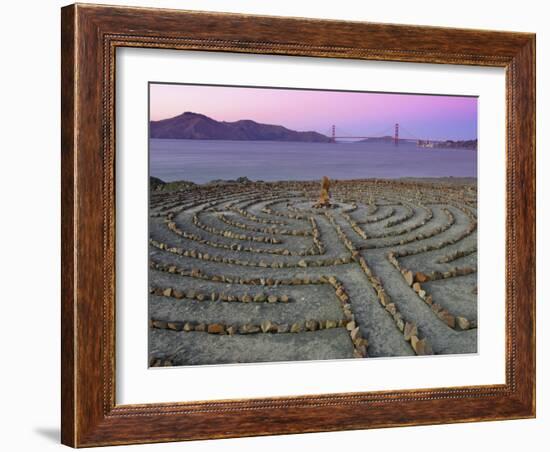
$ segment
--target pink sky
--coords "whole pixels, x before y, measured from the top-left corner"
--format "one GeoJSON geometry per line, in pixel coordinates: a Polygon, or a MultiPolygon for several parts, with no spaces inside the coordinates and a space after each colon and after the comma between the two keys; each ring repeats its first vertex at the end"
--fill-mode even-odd
{"type": "Polygon", "coordinates": [[[150,120],[159,120],[176,116],[186,111],[200,113],[220,121],[233,121],[243,119],[251,119],[257,122],[282,125],[290,129],[304,131],[311,129],[329,136],[332,125],[336,124],[336,134],[371,136],[393,133],[394,123],[400,123],[402,137],[422,139],[475,139],[477,135],[477,98],[469,97],[330,91],[187,85],[165,84],[150,84],[150,120]]]}

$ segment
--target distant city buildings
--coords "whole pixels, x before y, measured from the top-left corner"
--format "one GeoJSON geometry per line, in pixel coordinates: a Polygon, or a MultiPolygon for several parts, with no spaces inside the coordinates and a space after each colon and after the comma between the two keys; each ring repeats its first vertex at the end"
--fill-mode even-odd
{"type": "Polygon", "coordinates": [[[457,141],[449,140],[442,141],[426,140],[417,140],[417,147],[432,148],[463,149],[468,149],[477,150],[477,139],[473,140],[461,140],[457,141]]]}

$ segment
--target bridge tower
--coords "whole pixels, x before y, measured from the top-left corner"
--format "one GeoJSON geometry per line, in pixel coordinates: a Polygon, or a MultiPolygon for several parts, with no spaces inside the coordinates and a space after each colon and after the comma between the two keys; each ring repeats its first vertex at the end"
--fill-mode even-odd
{"type": "Polygon", "coordinates": [[[331,142],[333,143],[337,142],[336,141],[335,125],[332,125],[332,133],[331,142]]]}
{"type": "Polygon", "coordinates": [[[394,142],[395,146],[398,146],[399,142],[399,125],[397,122],[395,125],[394,142]]]}

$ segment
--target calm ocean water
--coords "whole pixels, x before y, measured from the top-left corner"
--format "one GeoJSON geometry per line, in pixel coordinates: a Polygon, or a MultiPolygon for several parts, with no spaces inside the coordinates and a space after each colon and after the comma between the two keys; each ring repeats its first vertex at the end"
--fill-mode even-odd
{"type": "Polygon", "coordinates": [[[390,143],[299,143],[255,141],[185,140],[150,139],[150,174],[165,181],[185,180],[202,183],[217,179],[235,179],[244,175],[252,180],[276,181],[281,180],[317,180],[325,175],[333,179],[424,177],[477,177],[477,151],[454,149],[450,150],[419,148],[413,143],[403,142],[397,147],[390,143]]]}

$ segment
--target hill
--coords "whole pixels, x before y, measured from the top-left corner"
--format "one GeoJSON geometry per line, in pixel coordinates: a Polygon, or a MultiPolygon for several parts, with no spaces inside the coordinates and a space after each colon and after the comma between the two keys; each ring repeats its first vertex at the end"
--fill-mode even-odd
{"type": "Polygon", "coordinates": [[[150,137],[164,139],[192,139],[215,140],[252,140],[275,141],[322,142],[330,142],[330,138],[314,131],[303,132],[291,130],[279,125],[264,124],[249,120],[242,120],[231,122],[217,121],[207,116],[191,112],[187,112],[172,118],[150,122],[150,137]]]}

